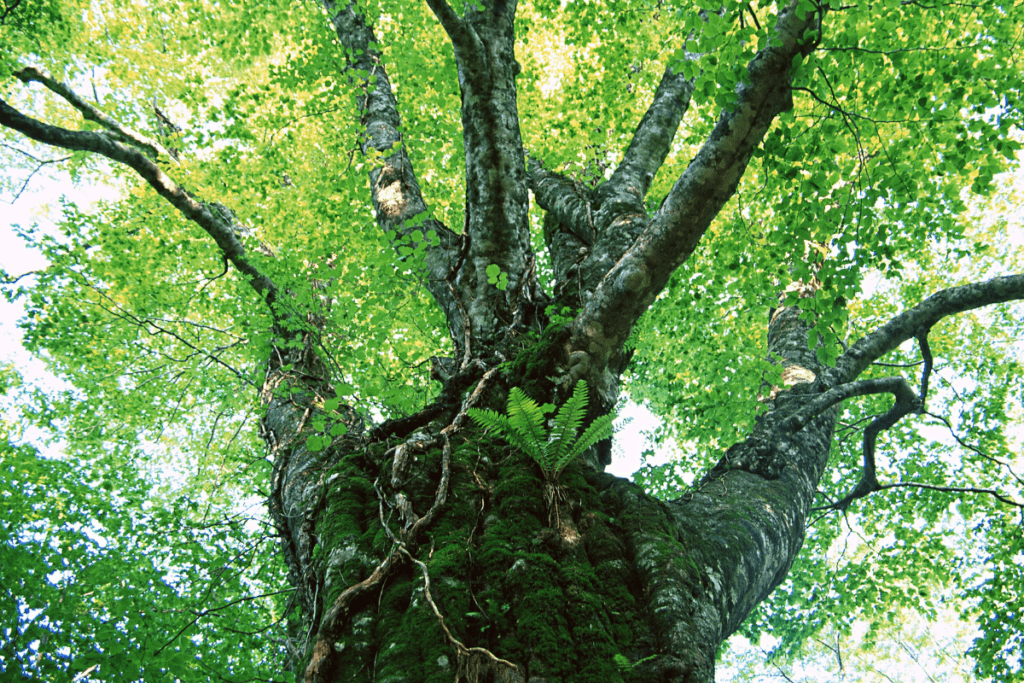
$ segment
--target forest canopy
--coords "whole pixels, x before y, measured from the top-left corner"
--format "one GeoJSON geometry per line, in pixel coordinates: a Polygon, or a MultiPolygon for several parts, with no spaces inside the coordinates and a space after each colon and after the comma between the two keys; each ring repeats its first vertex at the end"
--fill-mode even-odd
{"type": "MultiPolygon", "coordinates": [[[[319,542],[291,551],[281,479],[299,456],[323,460],[325,474],[353,453],[415,437],[436,446],[468,428],[465,413],[478,397],[500,413],[511,390],[530,392],[550,412],[589,385],[591,415],[641,403],[662,420],[635,480],[653,500],[680,501],[725,485],[733,444],[749,444],[768,423],[796,432],[836,406],[821,469],[776,589],[738,627],[752,641],[770,633],[777,675],[796,680],[857,661],[859,680],[881,680],[901,665],[900,647],[958,680],[1024,681],[1024,383],[1021,379],[1024,308],[1019,44],[1024,30],[1024,4],[899,0],[872,2],[505,2],[271,0],[267,2],[4,0],[0,10],[0,188],[7,203],[42,201],[35,189],[71,183],[86,195],[106,187],[116,199],[48,198],[55,224],[11,226],[49,265],[27,274],[7,263],[4,296],[20,305],[23,347],[46,364],[53,381],[26,383],[13,365],[0,372],[6,395],[0,481],[0,668],[15,680],[292,680],[325,643],[329,556],[315,511],[332,508],[327,474],[306,511],[319,542]],[[852,374],[858,346],[942,289],[959,298],[852,374]],[[769,353],[770,331],[783,311],[798,323],[802,366],[769,353]],[[817,382],[815,392],[844,398],[783,415],[784,389],[817,382]],[[528,351],[562,345],[540,372],[528,351]],[[285,440],[275,409],[298,405],[285,440]]],[[[522,602],[482,598],[454,635],[498,648],[522,602]]],[[[378,495],[400,507],[397,454],[359,500],[376,516],[378,495]]],[[[639,674],[658,647],[640,641],[616,653],[622,681],[639,674]]],[[[402,546],[413,581],[435,556],[432,541],[402,546]]],[[[384,533],[370,520],[365,545],[389,559],[384,533]]],[[[565,487],[597,487],[570,467],[565,487]]],[[[736,679],[754,675],[738,650],[736,679]]]]}

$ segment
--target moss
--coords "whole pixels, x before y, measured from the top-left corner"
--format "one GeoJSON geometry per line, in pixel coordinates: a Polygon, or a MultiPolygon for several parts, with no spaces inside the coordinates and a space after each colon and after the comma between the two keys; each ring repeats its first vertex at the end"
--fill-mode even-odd
{"type": "Polygon", "coordinates": [[[423,585],[418,572],[402,571],[390,580],[381,595],[376,629],[377,643],[374,681],[381,682],[451,680],[452,675],[437,663],[440,658],[450,656],[451,652],[443,633],[424,596],[423,585]]]}
{"type": "Polygon", "coordinates": [[[509,365],[508,376],[516,378],[516,385],[531,397],[538,399],[552,395],[554,388],[554,383],[551,378],[560,375],[559,365],[564,359],[565,353],[564,349],[570,334],[568,324],[548,325],[538,339],[524,345],[509,365]]]}
{"type": "MultiPolygon", "coordinates": [[[[525,454],[510,452],[504,444],[469,433],[469,438],[454,444],[452,474],[446,506],[421,540],[416,554],[428,567],[433,598],[453,636],[469,647],[487,647],[494,655],[525,665],[528,677],[544,678],[549,683],[618,683],[625,679],[613,659],[616,654],[647,652],[652,647],[639,603],[644,600],[623,539],[637,525],[654,535],[666,526],[664,507],[625,492],[607,493],[617,487],[605,482],[603,495],[580,466],[570,467],[562,476],[581,538],[563,538],[549,526],[541,472],[525,454]]],[[[456,657],[426,599],[419,567],[405,564],[386,579],[382,591],[359,609],[337,644],[343,680],[364,681],[369,670],[375,681],[452,681],[457,667],[456,657]]],[[[330,473],[339,475],[333,482],[316,530],[329,551],[328,570],[333,578],[327,601],[371,570],[390,546],[378,517],[372,478],[389,481],[383,450],[369,458],[343,458],[330,473]]],[[[432,502],[440,469],[441,450],[416,454],[415,470],[408,473],[423,482],[402,487],[415,493],[413,508],[422,515],[432,502]]],[[[666,532],[657,552],[671,562],[680,557],[680,547],[666,532]]]]}

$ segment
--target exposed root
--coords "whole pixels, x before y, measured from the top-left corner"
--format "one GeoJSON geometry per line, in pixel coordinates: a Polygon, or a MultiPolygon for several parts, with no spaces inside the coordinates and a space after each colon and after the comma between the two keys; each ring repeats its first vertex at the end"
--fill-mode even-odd
{"type": "Polygon", "coordinates": [[[511,683],[524,681],[524,678],[517,665],[496,656],[487,649],[478,647],[468,647],[452,635],[431,595],[429,574],[426,564],[409,554],[403,546],[398,550],[420,568],[424,581],[424,593],[427,601],[435,615],[447,639],[455,650],[458,664],[454,683],[474,683],[491,678],[496,681],[511,683]]]}
{"type": "MultiPolygon", "coordinates": [[[[427,581],[426,566],[413,557],[419,533],[431,524],[440,512],[446,500],[449,488],[452,456],[450,437],[459,431],[467,418],[467,412],[478,400],[490,378],[499,371],[494,367],[484,374],[471,394],[464,402],[458,415],[434,438],[415,441],[416,448],[426,448],[440,444],[442,448],[442,469],[441,478],[431,507],[422,518],[417,518],[408,501],[399,505],[405,525],[398,538],[392,533],[383,515],[384,497],[379,489],[381,522],[394,545],[388,555],[366,579],[346,589],[323,616],[313,648],[311,659],[304,674],[305,683],[329,683],[335,653],[333,643],[340,636],[355,601],[359,598],[379,589],[393,567],[405,557],[421,566],[427,581]]],[[[518,683],[524,680],[515,665],[495,657],[482,648],[467,648],[453,638],[441,620],[442,627],[458,653],[459,667],[456,682],[476,683],[484,673],[500,663],[507,666],[516,675],[495,671],[494,680],[510,683],[518,683]]],[[[396,461],[402,455],[413,442],[406,442],[396,450],[396,461]]],[[[428,580],[427,595],[436,614],[441,619],[440,614],[430,598],[428,580]]]]}

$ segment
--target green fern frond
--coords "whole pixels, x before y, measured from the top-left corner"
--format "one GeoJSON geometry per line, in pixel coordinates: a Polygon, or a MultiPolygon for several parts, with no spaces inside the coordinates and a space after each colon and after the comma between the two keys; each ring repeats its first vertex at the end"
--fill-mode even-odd
{"type": "Polygon", "coordinates": [[[588,400],[588,394],[586,382],[581,380],[576,385],[572,396],[558,411],[554,419],[554,425],[547,442],[545,452],[548,468],[557,473],[572,459],[566,457],[572,449],[579,429],[585,417],[588,400]]]}
{"type": "Polygon", "coordinates": [[[475,408],[471,408],[466,412],[475,422],[486,430],[495,432],[509,443],[515,447],[528,452],[530,450],[521,434],[515,429],[508,417],[495,411],[475,408]]]}
{"type": "Polygon", "coordinates": [[[579,430],[585,417],[588,400],[587,382],[580,380],[574,388],[572,397],[556,411],[550,433],[545,426],[545,415],[553,411],[554,407],[549,404],[539,405],[516,386],[510,390],[507,407],[507,416],[494,411],[471,408],[466,412],[475,422],[485,429],[494,431],[511,445],[525,452],[538,463],[548,476],[555,477],[575,458],[602,439],[611,437],[614,431],[612,414],[599,417],[578,436],[579,430]]]}
{"type": "Polygon", "coordinates": [[[573,448],[567,455],[564,462],[567,464],[584,451],[602,440],[613,436],[614,432],[614,417],[609,414],[598,417],[591,423],[576,442],[573,448]]]}
{"type": "Polygon", "coordinates": [[[513,387],[509,393],[508,402],[508,418],[511,425],[521,436],[523,440],[527,445],[525,449],[535,460],[543,456],[544,449],[543,445],[546,440],[546,431],[544,427],[544,411],[534,400],[530,398],[518,387],[513,387]]]}

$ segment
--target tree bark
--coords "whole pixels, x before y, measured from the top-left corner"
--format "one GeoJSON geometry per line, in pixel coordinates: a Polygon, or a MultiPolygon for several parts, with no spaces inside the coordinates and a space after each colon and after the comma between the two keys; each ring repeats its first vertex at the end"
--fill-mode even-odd
{"type": "MultiPolygon", "coordinates": [[[[306,681],[419,681],[434,680],[609,681],[624,680],[713,681],[717,648],[785,576],[802,542],[806,515],[826,462],[836,410],[832,405],[797,432],[780,434],[779,424],[820,393],[810,382],[779,393],[749,439],[732,447],[700,484],[668,504],[649,497],[635,485],[577,462],[562,475],[559,503],[544,500],[544,474],[528,457],[468,426],[462,413],[499,375],[493,371],[480,381],[457,415],[439,420],[456,426],[438,435],[429,428],[379,439],[347,437],[322,454],[309,453],[301,439],[279,456],[276,514],[290,544],[293,575],[303,592],[305,609],[296,652],[311,653],[303,662],[306,681]],[[642,664],[626,672],[615,663],[617,654],[642,664]]],[[[818,373],[816,358],[806,347],[807,329],[793,309],[784,309],[772,322],[770,351],[780,362],[818,373]]],[[[517,377],[499,380],[514,385],[517,377]]]]}

